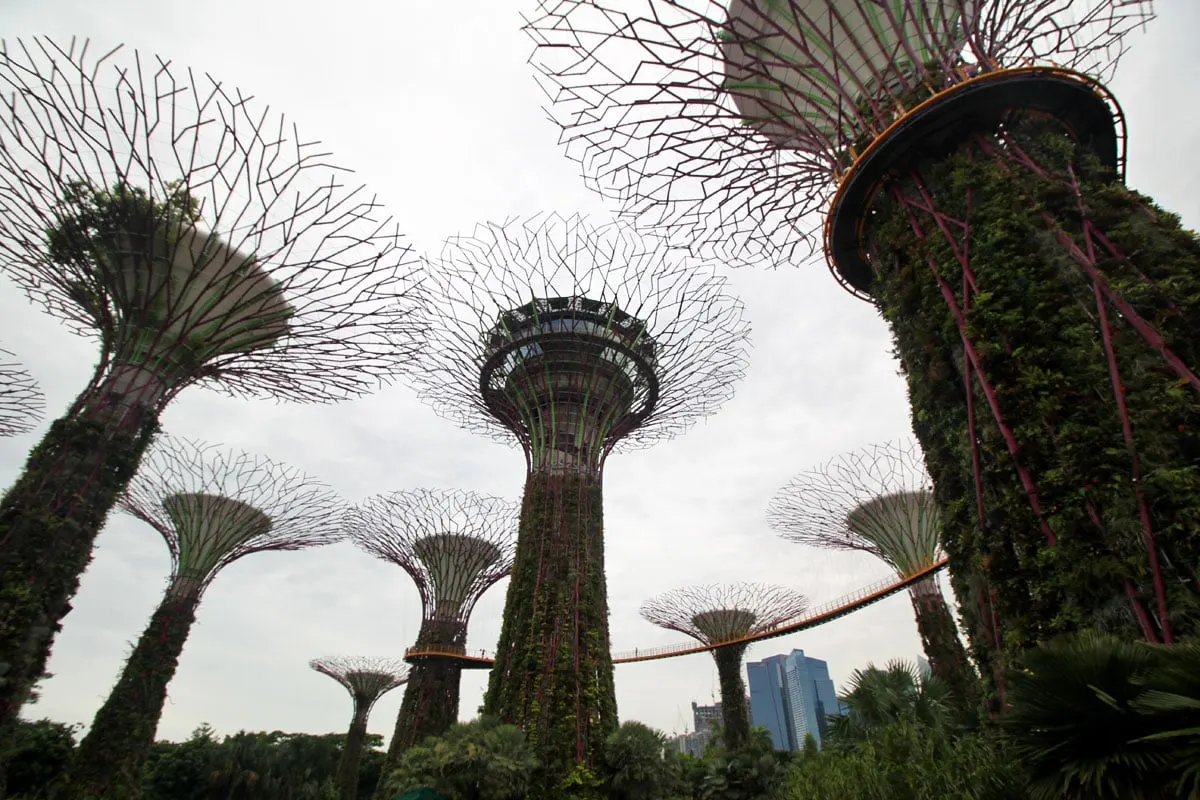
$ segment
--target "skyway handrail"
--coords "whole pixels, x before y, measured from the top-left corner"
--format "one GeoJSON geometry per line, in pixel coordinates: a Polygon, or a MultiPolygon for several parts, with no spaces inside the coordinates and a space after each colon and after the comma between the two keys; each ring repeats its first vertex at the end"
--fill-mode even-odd
{"type": "MultiPolygon", "coordinates": [[[[828,602],[807,612],[797,621],[751,635],[704,645],[693,641],[649,648],[637,648],[613,654],[613,663],[630,663],[682,656],[709,651],[737,644],[747,644],[786,635],[823,624],[884,599],[932,576],[947,566],[949,560],[943,559],[923,570],[900,580],[884,579],[828,602]]],[[[493,655],[484,650],[468,650],[462,646],[429,644],[410,647],[405,652],[405,658],[427,656],[442,656],[480,663],[494,661],[493,655]]]]}

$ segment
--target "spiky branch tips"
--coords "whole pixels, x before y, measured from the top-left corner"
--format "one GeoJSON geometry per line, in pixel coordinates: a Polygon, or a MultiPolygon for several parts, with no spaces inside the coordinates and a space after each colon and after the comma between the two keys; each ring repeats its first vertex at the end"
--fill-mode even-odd
{"type": "Polygon", "coordinates": [[[45,407],[44,397],[36,381],[22,366],[15,362],[15,357],[7,351],[0,349],[0,436],[16,436],[30,431],[43,415],[45,407]]]}
{"type": "Polygon", "coordinates": [[[648,600],[641,608],[643,618],[658,626],[686,634],[707,645],[724,645],[711,650],[717,666],[722,698],[723,735],[727,749],[737,750],[749,741],[750,717],[746,699],[746,687],[741,675],[741,664],[749,643],[745,640],[757,634],[795,621],[805,613],[809,605],[806,597],[787,588],[753,583],[696,586],[677,589],[648,600]]]}
{"type": "Polygon", "coordinates": [[[343,502],[331,489],[296,469],[259,456],[180,439],[164,438],[153,448],[119,503],[119,509],[147,523],[163,537],[171,553],[172,572],[166,594],[131,654],[112,692],[98,711],[59,789],[62,798],[125,796],[140,791],[142,768],[151,748],[168,689],[206,587],[224,567],[252,553],[306,548],[334,542],[340,533],[336,523],[343,502]]]}
{"type": "Polygon", "coordinates": [[[415,260],[394,226],[362,188],[346,188],[345,175],[316,143],[302,139],[285,119],[206,74],[175,68],[165,59],[117,49],[97,55],[84,43],[37,38],[0,43],[0,93],[8,99],[0,110],[0,267],[35,303],[99,343],[99,360],[89,383],[30,456],[25,471],[0,504],[0,734],[11,724],[33,681],[42,674],[51,639],[88,562],[95,536],[140,461],[166,404],[186,387],[199,382],[237,395],[271,396],[296,401],[327,401],[368,392],[399,374],[419,354],[421,326],[412,313],[422,300],[412,276],[415,260]]]}
{"type": "Polygon", "coordinates": [[[740,307],[710,265],[691,264],[617,223],[597,224],[580,217],[542,216],[477,227],[473,235],[454,237],[430,263],[430,285],[435,295],[430,370],[421,374],[422,394],[439,411],[463,425],[521,445],[528,467],[516,560],[506,602],[504,623],[484,707],[491,713],[523,727],[543,761],[541,787],[552,796],[592,766],[602,740],[616,725],[604,566],[601,477],[609,453],[674,435],[724,402],[742,371],[747,330],[740,307]]]}

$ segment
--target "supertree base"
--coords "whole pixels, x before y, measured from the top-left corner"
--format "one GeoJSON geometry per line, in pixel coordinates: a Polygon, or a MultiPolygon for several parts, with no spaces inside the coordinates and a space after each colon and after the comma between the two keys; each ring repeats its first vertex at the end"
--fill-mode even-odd
{"type": "Polygon", "coordinates": [[[910,390],[913,420],[942,509],[945,546],[959,580],[979,575],[987,601],[972,637],[1010,655],[1056,633],[1092,626],[1097,612],[1123,597],[1130,634],[1164,643],[1195,630],[1199,547],[1191,533],[1200,521],[1200,380],[1194,371],[1200,360],[1194,333],[1200,318],[1200,243],[1173,218],[1122,184],[1111,163],[1111,152],[1096,152],[1086,132],[1042,109],[1009,108],[994,128],[964,131],[950,152],[910,156],[891,164],[861,219],[862,240],[876,268],[870,291],[891,327],[910,390]]]}
{"type": "Polygon", "coordinates": [[[542,784],[551,797],[561,780],[581,765],[591,768],[607,735],[617,728],[615,692],[608,632],[608,614],[604,567],[601,485],[597,475],[534,473],[528,476],[523,502],[516,559],[507,595],[502,631],[484,705],[485,712],[522,727],[541,761],[542,784]]]}
{"type": "Polygon", "coordinates": [[[29,577],[26,581],[5,581],[0,596],[0,739],[15,719],[34,682],[44,673],[51,641],[70,608],[69,602],[91,557],[94,539],[138,466],[157,429],[155,416],[132,411],[118,419],[104,420],[91,415],[64,417],[54,423],[27,459],[25,470],[0,501],[0,575],[29,577]]]}

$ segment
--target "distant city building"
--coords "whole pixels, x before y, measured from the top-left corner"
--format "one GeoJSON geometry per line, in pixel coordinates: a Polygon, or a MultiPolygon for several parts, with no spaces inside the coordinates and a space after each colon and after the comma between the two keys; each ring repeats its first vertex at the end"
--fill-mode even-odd
{"type": "Polygon", "coordinates": [[[805,656],[804,651],[797,649],[788,654],[782,654],[747,664],[752,724],[768,729],[777,750],[802,750],[807,735],[811,734],[819,749],[827,729],[827,716],[845,714],[844,706],[839,702],[825,661],[805,656]]]}
{"type": "Polygon", "coordinates": [[[685,733],[670,737],[667,741],[667,747],[697,758],[702,757],[704,751],[712,739],[713,734],[712,729],[700,731],[685,733]]]}
{"type": "Polygon", "coordinates": [[[693,701],[692,704],[694,728],[695,732],[712,731],[714,723],[719,724],[722,718],[722,710],[721,703],[716,703],[709,706],[701,706],[693,701]]]}

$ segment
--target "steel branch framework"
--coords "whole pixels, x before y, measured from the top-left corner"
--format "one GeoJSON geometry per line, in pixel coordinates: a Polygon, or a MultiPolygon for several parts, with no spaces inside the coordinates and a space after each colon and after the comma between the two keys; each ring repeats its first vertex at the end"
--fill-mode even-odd
{"type": "Polygon", "coordinates": [[[725,402],[744,369],[747,329],[741,304],[727,293],[726,282],[711,265],[686,262],[620,224],[593,222],[583,217],[545,214],[525,219],[478,225],[473,234],[450,238],[439,256],[429,258],[428,285],[433,296],[428,367],[417,376],[424,397],[441,413],[461,425],[509,442],[514,436],[526,451],[532,469],[598,469],[613,447],[632,448],[675,435],[725,402]]]}
{"type": "Polygon", "coordinates": [[[363,189],[347,187],[348,172],[330,165],[329,154],[270,108],[207,74],[177,67],[163,58],[117,49],[97,55],[85,44],[36,38],[3,43],[0,63],[0,265],[40,306],[102,344],[96,382],[148,405],[160,405],[189,383],[203,382],[231,393],[274,396],[296,401],[329,400],[370,391],[408,365],[419,351],[419,328],[411,313],[419,298],[412,275],[415,262],[392,221],[363,189]]]}
{"type": "Polygon", "coordinates": [[[145,458],[142,467],[117,505],[120,510],[147,523],[163,537],[172,555],[172,593],[198,597],[222,568],[251,553],[300,549],[332,543],[341,537],[337,519],[345,502],[327,485],[294,468],[257,455],[174,437],[161,437],[145,458]]]}
{"type": "Polygon", "coordinates": [[[5,350],[0,350],[0,436],[15,436],[30,431],[41,418],[45,408],[45,399],[37,383],[24,367],[8,358],[16,358],[13,354],[5,350]]]}
{"type": "Polygon", "coordinates": [[[341,501],[329,488],[296,470],[261,457],[165,436],[155,445],[119,503],[119,509],[149,524],[164,538],[171,552],[172,568],[168,589],[128,660],[112,692],[97,713],[72,762],[69,773],[70,791],[63,796],[121,796],[136,788],[173,678],[205,589],[223,567],[251,553],[297,549],[330,543],[339,537],[337,522],[341,501]]]}
{"type": "Polygon", "coordinates": [[[915,442],[892,442],[873,446],[834,458],[826,464],[798,475],[771,499],[767,513],[769,525],[786,539],[816,547],[867,552],[890,564],[902,578],[922,570],[942,559],[939,516],[919,447],[915,442]]]}
{"type": "Polygon", "coordinates": [[[424,398],[459,424],[522,445],[527,471],[517,551],[496,659],[484,705],[487,711],[524,728],[541,761],[538,785],[553,794],[579,765],[592,766],[603,741],[616,726],[603,546],[602,475],[607,456],[616,448],[643,445],[678,433],[728,399],[744,367],[747,330],[740,305],[710,264],[690,264],[657,242],[640,239],[628,226],[546,213],[532,218],[478,226],[472,235],[453,238],[430,263],[429,282],[433,294],[429,368],[418,375],[424,398]]]}
{"type": "Polygon", "coordinates": [[[408,681],[408,667],[402,662],[390,659],[362,657],[330,657],[310,661],[311,668],[337,681],[345,687],[353,699],[353,714],[338,768],[339,800],[355,800],[359,776],[359,764],[366,735],[368,718],[375,703],[382,695],[408,681]]]}
{"type": "Polygon", "coordinates": [[[731,750],[737,750],[749,740],[750,722],[744,682],[741,676],[741,662],[748,644],[738,641],[766,631],[784,626],[802,617],[809,605],[807,598],[787,588],[755,583],[695,586],[674,590],[647,601],[641,608],[642,617],[654,624],[689,635],[705,644],[721,642],[738,642],[712,650],[721,687],[724,744],[731,750]]]}
{"type": "Polygon", "coordinates": [[[420,489],[373,496],[347,511],[342,525],[346,535],[368,553],[403,568],[413,580],[421,597],[424,621],[466,625],[477,600],[488,589],[511,572],[515,552],[518,517],[515,503],[469,491],[420,489]]]}
{"type": "Polygon", "coordinates": [[[1122,53],[1124,35],[1150,18],[1151,0],[788,0],[782,3],[730,0],[544,0],[525,28],[537,44],[532,60],[551,102],[550,115],[560,125],[567,154],[581,163],[593,189],[620,201],[623,214],[677,246],[736,263],[796,264],[807,260],[821,244],[820,225],[808,216],[827,205],[844,171],[875,135],[887,130],[906,109],[896,98],[958,85],[981,73],[1028,65],[1058,66],[1097,75],[1110,73],[1122,53]]]}

